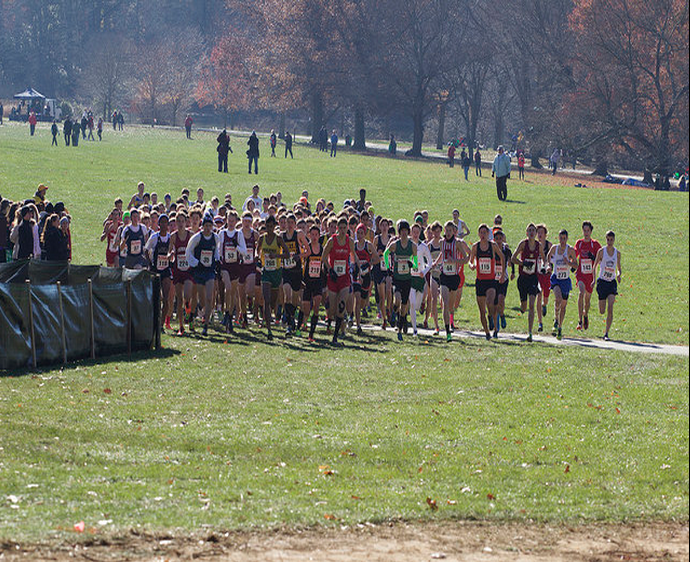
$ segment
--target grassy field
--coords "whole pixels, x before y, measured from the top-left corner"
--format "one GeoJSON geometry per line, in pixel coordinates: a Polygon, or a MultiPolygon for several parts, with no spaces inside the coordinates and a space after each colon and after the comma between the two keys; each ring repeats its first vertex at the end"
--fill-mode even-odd
{"type": "MultiPolygon", "coordinates": [[[[121,357],[29,373],[11,373],[0,380],[0,538],[20,540],[65,540],[78,520],[95,533],[119,533],[130,528],[190,531],[279,525],[337,524],[398,519],[463,518],[553,522],[687,520],[689,511],[689,360],[682,358],[501,342],[456,341],[449,346],[436,338],[397,344],[391,332],[348,338],[343,350],[308,345],[304,339],[278,340],[271,346],[255,328],[229,339],[213,331],[206,339],[164,337],[162,352],[127,360],[121,357]]],[[[574,239],[583,218],[592,219],[599,239],[608,228],[616,229],[625,271],[612,334],[619,339],[689,344],[689,195],[630,190],[583,190],[550,184],[546,176],[530,176],[525,184],[511,180],[508,203],[498,203],[490,178],[464,183],[460,171],[437,164],[340,154],[336,160],[299,145],[294,162],[269,158],[264,145],[259,180],[263,194],[280,189],[290,202],[304,189],[338,202],[365,187],[379,214],[409,218],[416,208],[427,208],[432,218],[447,219],[455,206],[472,228],[501,211],[511,244],[517,244],[528,220],[546,222],[553,233],[564,226],[574,239]]],[[[52,148],[44,127],[31,139],[25,127],[0,126],[0,194],[13,198],[30,196],[39,182],[49,183],[51,200],[64,200],[74,216],[75,262],[103,262],[104,248],[98,241],[101,223],[116,196],[129,197],[140,179],[160,195],[203,186],[209,195],[230,192],[238,205],[256,180],[246,175],[243,140],[234,138],[230,175],[217,174],[213,136],[198,133],[190,142],[179,132],[132,128],[118,135],[107,129],[104,142],[52,148]]],[[[459,326],[477,328],[479,323],[470,285],[458,313],[459,326]]],[[[565,335],[575,335],[576,307],[571,302],[565,335]]],[[[526,323],[511,310],[508,329],[523,332],[526,323]]],[[[509,307],[518,306],[516,288],[510,287],[509,307]]],[[[594,323],[593,335],[601,335],[600,317],[594,323]]]]}

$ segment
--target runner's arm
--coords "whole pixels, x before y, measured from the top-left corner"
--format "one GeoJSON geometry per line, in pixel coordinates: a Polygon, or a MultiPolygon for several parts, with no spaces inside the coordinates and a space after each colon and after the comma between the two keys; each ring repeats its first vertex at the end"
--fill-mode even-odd
{"type": "Polygon", "coordinates": [[[524,246],[524,241],[521,241],[514,253],[513,254],[511,259],[512,263],[521,266],[523,261],[518,258],[518,256],[522,253],[524,246]]]}
{"type": "Polygon", "coordinates": [[[493,241],[492,243],[494,254],[499,257],[500,257],[501,263],[501,271],[505,271],[505,260],[503,252],[499,248],[498,244],[493,241]]]}
{"type": "Polygon", "coordinates": [[[191,237],[186,248],[186,259],[190,267],[196,267],[200,263],[194,255],[194,252],[199,242],[201,235],[201,231],[191,237]]]}
{"type": "Polygon", "coordinates": [[[621,253],[622,252],[618,251],[617,262],[617,280],[619,284],[621,281],[622,270],[621,265],[621,253]]]}
{"type": "Polygon", "coordinates": [[[599,265],[602,259],[602,254],[603,250],[599,249],[597,252],[595,260],[594,261],[592,278],[593,277],[592,283],[592,287],[596,286],[597,278],[596,273],[598,265],[599,265]]]}
{"type": "Polygon", "coordinates": [[[333,244],[333,240],[330,238],[324,248],[322,255],[322,262],[325,268],[329,268],[328,259],[328,257],[331,251],[333,244]]]}

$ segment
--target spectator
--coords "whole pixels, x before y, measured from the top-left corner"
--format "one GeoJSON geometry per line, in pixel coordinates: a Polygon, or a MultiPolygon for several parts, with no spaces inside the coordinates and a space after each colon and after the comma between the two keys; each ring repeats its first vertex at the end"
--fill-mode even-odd
{"type": "Polygon", "coordinates": [[[259,196],[259,192],[260,190],[259,185],[254,185],[252,189],[252,195],[248,197],[245,201],[243,205],[243,211],[247,210],[247,205],[249,201],[252,201],[255,209],[261,209],[263,200],[259,196]]]}
{"type": "Polygon", "coordinates": [[[552,172],[552,176],[556,174],[560,157],[560,151],[556,147],[550,157],[549,161],[552,172]]]}
{"type": "Polygon", "coordinates": [[[687,182],[685,174],[682,174],[678,183],[678,191],[683,192],[687,191],[687,182]]]}
{"type": "Polygon", "coordinates": [[[276,157],[275,150],[277,142],[277,137],[274,130],[273,129],[271,130],[270,139],[271,153],[271,157],[276,157]]]}
{"type": "Polygon", "coordinates": [[[287,130],[284,138],[285,146],[285,157],[286,159],[289,152],[291,155],[292,160],[293,158],[293,154],[292,150],[293,138],[288,130],[287,130]]]}
{"type": "Polygon", "coordinates": [[[72,120],[68,117],[65,121],[63,127],[63,132],[66,146],[70,146],[70,140],[72,132],[72,120]]]}
{"type": "Polygon", "coordinates": [[[52,140],[51,146],[56,145],[54,146],[58,146],[57,137],[57,136],[59,132],[57,124],[55,120],[53,120],[51,128],[52,140]]]}
{"type": "Polygon", "coordinates": [[[330,153],[330,157],[335,157],[336,155],[337,150],[338,138],[336,131],[337,130],[333,130],[330,138],[331,148],[330,153]]]}
{"type": "Polygon", "coordinates": [[[186,133],[186,137],[187,139],[191,139],[191,131],[193,123],[193,120],[190,114],[188,114],[184,122],[185,129],[186,133]]]}
{"type": "Polygon", "coordinates": [[[100,142],[101,140],[102,142],[103,122],[103,118],[99,117],[97,125],[97,134],[100,142]]]}
{"type": "Polygon", "coordinates": [[[29,204],[24,206],[18,211],[15,223],[10,234],[10,240],[14,244],[13,255],[13,260],[27,259],[33,257],[37,259],[41,256],[38,228],[35,218],[36,214],[34,205],[29,204]]]}
{"type": "Polygon", "coordinates": [[[477,147],[474,158],[475,164],[475,168],[476,176],[482,177],[481,164],[481,155],[479,147],[478,149],[477,147]]]}
{"type": "Polygon", "coordinates": [[[218,172],[228,173],[228,152],[233,153],[233,152],[230,146],[230,137],[227,133],[225,127],[217,138],[218,168],[218,172]]]}
{"type": "Polygon", "coordinates": [[[496,177],[496,186],[498,199],[504,202],[507,198],[507,180],[510,176],[511,166],[511,161],[509,156],[505,153],[502,145],[500,145],[497,150],[497,154],[492,165],[492,177],[496,177]]]}
{"type": "Polygon", "coordinates": [[[73,147],[77,147],[79,143],[80,131],[80,126],[79,122],[75,119],[72,126],[72,145],[73,147]]]}
{"type": "Polygon", "coordinates": [[[46,221],[41,237],[42,249],[42,259],[49,261],[68,261],[68,238],[60,227],[60,217],[56,214],[52,214],[46,221]]]}
{"type": "Polygon", "coordinates": [[[454,168],[454,160],[455,156],[456,148],[455,144],[451,141],[448,146],[448,150],[447,154],[448,158],[448,164],[450,168],[454,168]]]}
{"type": "Polygon", "coordinates": [[[30,126],[30,136],[34,136],[36,126],[37,122],[37,118],[35,112],[31,111],[29,115],[28,121],[30,126]]]}
{"type": "Polygon", "coordinates": [[[7,255],[9,236],[9,230],[10,224],[9,213],[11,205],[10,201],[6,199],[0,199],[0,263],[5,263],[7,260],[7,255]]]}
{"type": "Polygon", "coordinates": [[[124,127],[124,116],[122,112],[120,111],[118,111],[118,125],[119,131],[123,131],[124,127]]]}
{"type": "Polygon", "coordinates": [[[396,155],[397,148],[397,144],[396,142],[393,134],[390,135],[390,140],[389,144],[388,151],[391,155],[396,155]]]}
{"type": "Polygon", "coordinates": [[[114,110],[112,116],[112,122],[113,130],[115,131],[117,127],[118,119],[118,114],[117,110],[114,110]]]}
{"type": "Polygon", "coordinates": [[[468,174],[471,162],[470,153],[471,155],[471,150],[469,147],[469,154],[466,153],[465,149],[462,148],[461,157],[462,166],[464,171],[465,179],[467,181],[469,181],[468,174]]]}
{"type": "Polygon", "coordinates": [[[72,257],[72,249],[71,236],[70,225],[71,219],[69,215],[66,214],[60,218],[60,228],[62,232],[65,237],[67,246],[67,260],[71,261],[72,257]]]}
{"type": "Polygon", "coordinates": [[[356,203],[355,207],[357,211],[361,212],[365,210],[366,196],[366,191],[363,187],[359,191],[359,199],[356,203]]]}
{"type": "Polygon", "coordinates": [[[248,161],[248,173],[251,174],[252,172],[252,164],[254,160],[254,171],[256,176],[258,173],[258,159],[260,154],[259,151],[259,140],[257,136],[255,131],[252,132],[247,143],[249,147],[247,151],[248,161]]]}
{"type": "Polygon", "coordinates": [[[4,109],[2,103],[0,103],[0,125],[4,124],[3,123],[3,119],[4,109]]]}
{"type": "Polygon", "coordinates": [[[82,136],[82,140],[86,140],[86,131],[88,123],[87,115],[86,114],[86,110],[84,110],[80,121],[82,136]]]}
{"type": "Polygon", "coordinates": [[[39,185],[36,192],[34,196],[34,201],[37,205],[41,203],[45,203],[46,199],[45,198],[47,189],[49,188],[47,186],[43,184],[39,184],[39,185]]]}
{"type": "Polygon", "coordinates": [[[94,141],[95,139],[93,135],[94,124],[94,120],[93,115],[90,110],[88,113],[87,120],[87,127],[89,132],[87,140],[89,140],[94,141]]]}
{"type": "Polygon", "coordinates": [[[525,157],[523,151],[519,151],[519,152],[517,156],[517,163],[518,167],[519,177],[520,181],[525,179],[524,173],[525,167],[525,157]]]}

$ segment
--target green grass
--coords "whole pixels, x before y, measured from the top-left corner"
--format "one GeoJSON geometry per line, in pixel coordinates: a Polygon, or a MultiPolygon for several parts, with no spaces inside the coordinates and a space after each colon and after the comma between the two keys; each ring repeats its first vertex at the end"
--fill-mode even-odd
{"type": "MultiPolygon", "coordinates": [[[[132,527],[154,531],[246,528],[256,526],[335,524],[396,519],[462,518],[559,522],[689,520],[689,361],[685,358],[464,339],[447,345],[436,339],[397,344],[390,332],[349,338],[341,351],[279,338],[270,346],[255,328],[228,339],[215,332],[205,339],[163,337],[164,351],[128,359],[120,357],[28,373],[18,372],[0,379],[0,540],[74,540],[71,528],[78,520],[101,533],[121,533],[132,527]]],[[[621,339],[689,343],[689,279],[688,194],[614,190],[580,190],[511,181],[510,203],[498,204],[490,178],[463,184],[457,171],[435,164],[340,154],[335,160],[299,145],[294,162],[262,156],[260,182],[264,193],[280,189],[290,202],[304,189],[340,202],[365,186],[379,213],[410,217],[415,208],[428,208],[432,218],[446,219],[455,205],[472,227],[502,211],[511,243],[516,245],[527,221],[545,221],[553,232],[564,226],[574,234],[584,217],[595,221],[598,234],[613,226],[624,254],[625,279],[616,309],[615,334],[621,339]]],[[[244,173],[243,144],[234,138],[231,175],[217,174],[213,136],[198,134],[192,143],[176,132],[132,128],[119,135],[107,130],[104,142],[51,149],[45,128],[32,140],[23,126],[0,127],[0,194],[15,198],[31,195],[39,181],[49,182],[51,200],[64,200],[74,215],[75,262],[101,262],[105,248],[98,241],[101,223],[116,195],[129,196],[140,178],[160,194],[201,186],[220,197],[228,191],[239,204],[255,180],[244,173]]],[[[471,287],[467,287],[458,316],[460,326],[479,326],[471,287]]],[[[509,328],[520,332],[526,325],[512,309],[509,328]]],[[[573,330],[576,303],[570,302],[567,333],[573,330]]],[[[515,287],[510,288],[509,307],[518,305],[515,287]]]]}
{"type": "MultiPolygon", "coordinates": [[[[416,209],[427,208],[432,219],[447,220],[457,207],[473,232],[481,222],[491,223],[496,212],[502,213],[509,244],[515,248],[530,221],[547,223],[553,241],[561,227],[569,230],[572,244],[581,234],[581,222],[587,218],[595,224],[595,237],[603,241],[607,230],[613,228],[617,234],[616,244],[623,253],[623,275],[611,337],[626,340],[689,344],[689,194],[638,190],[602,189],[585,190],[547,184],[548,177],[532,175],[526,183],[509,180],[509,203],[498,202],[493,181],[490,177],[464,182],[460,168],[451,169],[441,164],[340,153],[336,160],[305,146],[296,146],[294,161],[269,158],[268,142],[263,142],[259,176],[248,177],[244,138],[233,138],[229,174],[217,173],[214,135],[195,132],[193,141],[186,140],[183,132],[143,128],[128,128],[123,134],[106,129],[103,143],[82,141],[78,148],[51,148],[49,131],[43,125],[32,139],[25,125],[10,124],[0,128],[0,195],[16,199],[33,195],[38,183],[48,183],[50,200],[63,200],[73,214],[74,258],[76,263],[104,263],[105,243],[98,242],[102,223],[118,195],[127,201],[136,190],[137,181],[146,181],[148,191],[177,196],[182,188],[204,188],[208,197],[230,193],[236,205],[241,205],[256,180],[261,185],[261,195],[281,190],[287,203],[297,200],[304,188],[309,190],[312,201],[322,196],[340,206],[345,198],[358,197],[358,190],[364,186],[377,212],[395,218],[410,217],[416,209]]],[[[460,324],[480,329],[472,286],[467,287],[459,312],[460,324]]],[[[575,297],[568,306],[564,336],[576,335],[577,310],[575,297]]],[[[594,335],[601,335],[604,321],[593,311],[590,317],[594,335]]],[[[515,283],[511,283],[507,302],[509,310],[519,306],[515,283]]],[[[509,330],[525,331],[525,321],[515,321],[516,311],[512,309],[509,330]]],[[[467,283],[473,284],[474,276],[467,272],[467,283]]]]}

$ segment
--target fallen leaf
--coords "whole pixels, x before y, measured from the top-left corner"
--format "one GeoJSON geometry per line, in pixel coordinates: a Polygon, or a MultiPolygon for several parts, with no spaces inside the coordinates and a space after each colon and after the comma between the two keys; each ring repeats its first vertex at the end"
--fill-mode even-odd
{"type": "Polygon", "coordinates": [[[571,472],[570,471],[570,465],[568,465],[570,464],[566,465],[564,472],[567,473],[571,472]]]}
{"type": "Polygon", "coordinates": [[[452,500],[448,499],[447,502],[448,505],[455,505],[457,504],[456,500],[452,500]]]}
{"type": "Polygon", "coordinates": [[[80,533],[84,532],[85,528],[85,524],[84,521],[80,521],[74,525],[74,529],[75,531],[80,533]]]}
{"type": "Polygon", "coordinates": [[[436,511],[439,509],[437,504],[436,500],[433,499],[429,497],[427,499],[426,497],[426,502],[432,511],[436,511]]]}
{"type": "Polygon", "coordinates": [[[494,500],[495,500],[495,496],[492,493],[488,493],[487,495],[487,499],[491,501],[494,500]]]}
{"type": "Polygon", "coordinates": [[[615,408],[616,414],[620,414],[622,412],[618,409],[620,408],[615,408]]]}
{"type": "Polygon", "coordinates": [[[336,520],[337,518],[335,515],[331,514],[324,514],[324,518],[328,520],[336,520]]]}
{"type": "Polygon", "coordinates": [[[111,394],[112,392],[110,388],[105,388],[103,392],[106,394],[111,394]]]}

